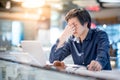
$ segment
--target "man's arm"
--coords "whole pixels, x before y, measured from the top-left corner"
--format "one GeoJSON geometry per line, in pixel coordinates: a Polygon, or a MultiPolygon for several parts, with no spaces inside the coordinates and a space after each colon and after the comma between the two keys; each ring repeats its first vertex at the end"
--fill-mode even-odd
{"type": "Polygon", "coordinates": [[[61,61],[67,56],[70,54],[70,46],[69,48],[70,44],[70,41],[66,41],[68,42],[65,41],[75,32],[75,26],[74,25],[69,23],[64,30],[62,34],[57,41],[57,43],[52,47],[49,60],[52,64],[53,62],[53,61],[57,60],[61,61]]]}
{"type": "Polygon", "coordinates": [[[50,63],[53,63],[55,60],[60,61],[64,60],[64,58],[68,56],[69,54],[70,56],[70,42],[69,41],[64,43],[62,47],[57,48],[58,42],[59,44],[59,38],[56,43],[57,44],[54,44],[51,50],[49,59],[50,63]]]}
{"type": "Polygon", "coordinates": [[[102,65],[102,69],[104,69],[104,67],[105,67],[108,62],[109,64],[109,56],[110,58],[109,53],[109,47],[110,49],[108,37],[106,32],[103,32],[101,31],[98,36],[99,40],[98,43],[97,52],[97,56],[96,60],[102,65]]]}
{"type": "Polygon", "coordinates": [[[109,63],[109,42],[108,37],[106,33],[102,31],[100,31],[99,30],[98,35],[97,39],[98,37],[97,51],[97,55],[96,60],[91,61],[91,63],[87,66],[88,68],[88,70],[97,71],[99,71],[105,68],[106,64],[109,63]]]}

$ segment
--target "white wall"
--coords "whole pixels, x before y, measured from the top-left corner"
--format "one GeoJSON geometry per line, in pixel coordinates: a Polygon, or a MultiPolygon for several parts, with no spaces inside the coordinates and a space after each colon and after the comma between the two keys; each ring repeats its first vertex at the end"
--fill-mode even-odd
{"type": "Polygon", "coordinates": [[[36,30],[37,32],[36,28],[37,30],[37,22],[35,21],[24,21],[24,31],[25,37],[24,35],[26,41],[27,40],[32,40],[36,38],[35,34],[36,35],[37,34],[36,30]]]}
{"type": "MultiPolygon", "coordinates": [[[[33,20],[23,20],[23,21],[25,28],[24,27],[25,31],[24,30],[25,34],[25,39],[30,40],[28,39],[32,40],[30,39],[36,39],[36,36],[35,35],[37,34],[37,30],[36,30],[38,25],[37,24],[37,20],[36,19],[38,18],[33,18],[33,20]]],[[[93,19],[94,18],[101,18],[113,16],[120,16],[120,8],[116,9],[102,9],[98,12],[90,12],[90,13],[93,19]]],[[[0,12],[0,18],[10,19],[8,18],[12,19],[10,18],[17,18],[20,19],[21,22],[23,17],[24,19],[23,15],[19,14],[19,15],[15,13],[16,15],[16,17],[15,17],[14,13],[6,13],[0,12]]],[[[31,17],[30,19],[32,19],[31,17]]]]}
{"type": "Polygon", "coordinates": [[[96,12],[90,12],[92,18],[103,18],[107,17],[120,16],[120,8],[116,8],[118,9],[101,9],[100,11],[96,12]]]}

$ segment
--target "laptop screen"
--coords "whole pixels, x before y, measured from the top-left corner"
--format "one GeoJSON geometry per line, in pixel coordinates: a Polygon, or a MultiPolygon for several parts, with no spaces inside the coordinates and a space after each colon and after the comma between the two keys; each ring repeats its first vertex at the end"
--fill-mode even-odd
{"type": "Polygon", "coordinates": [[[46,64],[46,61],[47,59],[41,45],[39,41],[31,40],[23,40],[25,41],[21,41],[21,45],[23,50],[23,52],[27,52],[28,53],[37,61],[38,65],[43,66],[47,65],[46,64]]]}

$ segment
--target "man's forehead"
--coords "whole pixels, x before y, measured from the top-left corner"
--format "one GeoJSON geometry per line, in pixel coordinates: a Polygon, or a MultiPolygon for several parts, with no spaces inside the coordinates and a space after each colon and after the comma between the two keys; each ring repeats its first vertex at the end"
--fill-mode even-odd
{"type": "Polygon", "coordinates": [[[70,20],[69,19],[68,24],[75,24],[79,22],[76,20],[70,20]]]}

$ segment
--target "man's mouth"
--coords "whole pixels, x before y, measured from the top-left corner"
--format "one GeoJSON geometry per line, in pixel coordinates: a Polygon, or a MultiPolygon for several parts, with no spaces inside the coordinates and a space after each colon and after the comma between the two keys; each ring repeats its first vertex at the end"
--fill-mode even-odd
{"type": "Polygon", "coordinates": [[[74,34],[77,34],[77,32],[74,32],[74,34]]]}

